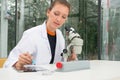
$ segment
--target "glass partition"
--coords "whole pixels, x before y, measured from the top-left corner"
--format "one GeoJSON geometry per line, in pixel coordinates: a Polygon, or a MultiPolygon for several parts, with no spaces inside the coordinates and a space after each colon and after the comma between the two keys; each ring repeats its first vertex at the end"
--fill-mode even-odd
{"type": "MultiPolygon", "coordinates": [[[[119,48],[119,44],[120,36],[119,37],[120,30],[119,26],[120,16],[120,5],[119,7],[120,1],[118,0],[67,0],[71,3],[72,7],[72,10],[68,18],[68,19],[61,29],[63,32],[65,26],[69,25],[75,28],[75,29],[81,36],[84,42],[83,47],[82,54],[78,55],[80,56],[80,59],[98,59],[99,54],[101,58],[101,59],[118,60],[120,60],[119,48]],[[100,52],[99,48],[102,48],[102,52],[100,52]],[[99,7],[101,10],[101,12],[98,11],[99,7]],[[101,24],[100,21],[100,17],[101,19],[101,24]],[[101,40],[101,43],[98,41],[101,40]],[[101,2],[101,3],[98,2],[102,1],[101,2]],[[100,16],[101,14],[101,18],[100,16]]],[[[7,7],[6,12],[8,16],[9,13],[9,17],[7,18],[8,22],[8,54],[17,43],[20,39],[23,33],[23,31],[30,28],[40,24],[46,19],[46,8],[48,7],[52,0],[6,0],[7,7]]],[[[1,23],[1,0],[0,1],[0,25],[1,23]]],[[[1,24],[0,26],[1,28],[1,24]]]]}
{"type": "Polygon", "coordinates": [[[110,1],[111,6],[110,4],[109,15],[109,32],[108,30],[109,35],[108,33],[109,39],[108,37],[109,41],[108,39],[109,45],[108,43],[109,47],[108,45],[109,50],[108,48],[109,59],[112,60],[120,60],[120,0],[113,0],[115,1],[111,0],[110,1]]]}
{"type": "MultiPolygon", "coordinates": [[[[1,27],[1,0],[0,0],[0,27],[1,27]]],[[[1,45],[1,40],[0,40],[0,45],[1,45]]],[[[0,49],[1,49],[1,46],[0,46],[0,49]]],[[[0,33],[2,33],[0,32],[0,33]]],[[[1,31],[1,30],[0,31],[1,31]]],[[[0,36],[1,37],[1,36],[0,36]]]]}
{"type": "MultiPolygon", "coordinates": [[[[0,24],[1,24],[1,0],[0,1],[0,24]]],[[[0,26],[1,26],[1,25],[0,25],[0,26]]]]}
{"type": "Polygon", "coordinates": [[[32,27],[36,27],[35,26],[40,24],[44,21],[46,17],[45,14],[47,6],[49,6],[50,2],[51,1],[45,0],[9,0],[9,7],[12,18],[12,19],[9,20],[9,24],[8,27],[9,25],[8,36],[8,52],[17,44],[21,37],[23,33],[23,31],[32,27]]]}
{"type": "Polygon", "coordinates": [[[102,53],[101,55],[102,59],[113,60],[120,60],[120,45],[119,47],[120,43],[120,25],[119,27],[120,23],[120,1],[118,0],[102,0],[102,28],[103,26],[102,34],[103,32],[102,39],[102,53]]]}
{"type": "MultiPolygon", "coordinates": [[[[82,54],[78,55],[80,56],[80,59],[98,59],[98,44],[97,39],[98,31],[97,33],[98,23],[98,4],[98,0],[68,0],[72,6],[72,10],[68,18],[68,19],[65,24],[61,29],[63,32],[64,30],[64,26],[69,25],[75,28],[75,29],[81,36],[84,42],[83,47],[82,54]]],[[[52,0],[7,0],[8,7],[8,11],[7,11],[10,16],[10,18],[8,20],[8,54],[17,43],[20,39],[23,33],[23,31],[30,28],[40,24],[46,19],[46,14],[45,16],[46,8],[48,7],[52,0]]]]}

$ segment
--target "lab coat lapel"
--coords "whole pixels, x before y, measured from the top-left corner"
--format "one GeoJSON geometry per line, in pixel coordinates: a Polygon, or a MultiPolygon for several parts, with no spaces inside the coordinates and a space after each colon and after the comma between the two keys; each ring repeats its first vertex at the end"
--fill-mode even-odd
{"type": "Polygon", "coordinates": [[[50,55],[51,53],[49,41],[47,36],[46,25],[44,21],[41,31],[43,33],[41,33],[43,38],[44,38],[46,42],[46,46],[48,47],[49,53],[50,55]]]}
{"type": "Polygon", "coordinates": [[[60,37],[58,31],[56,29],[56,45],[55,52],[54,63],[58,60],[59,60],[58,54],[59,56],[61,55],[57,52],[60,51],[60,37]]]}

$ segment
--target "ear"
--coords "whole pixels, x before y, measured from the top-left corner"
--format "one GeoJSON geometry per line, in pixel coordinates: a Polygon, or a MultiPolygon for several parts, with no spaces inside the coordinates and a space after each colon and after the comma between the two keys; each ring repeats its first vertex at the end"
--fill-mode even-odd
{"type": "Polygon", "coordinates": [[[47,9],[46,15],[49,16],[50,11],[51,10],[47,9]]]}

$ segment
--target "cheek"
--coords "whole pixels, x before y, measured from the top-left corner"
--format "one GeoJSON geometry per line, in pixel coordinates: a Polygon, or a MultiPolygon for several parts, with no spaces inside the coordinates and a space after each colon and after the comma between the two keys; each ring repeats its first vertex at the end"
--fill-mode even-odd
{"type": "Polygon", "coordinates": [[[64,20],[61,22],[65,23],[66,19],[62,19],[64,20]]]}
{"type": "Polygon", "coordinates": [[[53,19],[55,18],[55,15],[54,14],[50,12],[48,15],[48,18],[53,19]]]}
{"type": "Polygon", "coordinates": [[[53,14],[51,14],[51,18],[52,20],[56,20],[56,16],[53,14]]]}
{"type": "Polygon", "coordinates": [[[47,17],[50,21],[53,17],[53,16],[50,12],[48,14],[47,12],[47,17]]]}
{"type": "Polygon", "coordinates": [[[64,24],[66,20],[63,19],[61,22],[61,26],[62,25],[64,24]]]}

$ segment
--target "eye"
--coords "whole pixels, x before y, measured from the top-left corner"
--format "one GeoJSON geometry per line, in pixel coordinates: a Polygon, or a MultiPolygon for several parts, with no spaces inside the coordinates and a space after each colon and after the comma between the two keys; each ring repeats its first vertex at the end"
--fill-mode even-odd
{"type": "Polygon", "coordinates": [[[58,12],[54,12],[55,17],[56,16],[59,16],[59,13],[58,12]]]}
{"type": "Polygon", "coordinates": [[[64,19],[68,18],[66,16],[62,16],[63,20],[64,19]]]}

